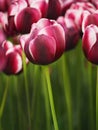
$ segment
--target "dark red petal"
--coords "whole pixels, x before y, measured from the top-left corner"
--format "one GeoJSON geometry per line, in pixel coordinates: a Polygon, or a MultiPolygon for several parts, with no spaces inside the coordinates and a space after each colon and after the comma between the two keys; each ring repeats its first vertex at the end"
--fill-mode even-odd
{"type": "Polygon", "coordinates": [[[36,22],[41,18],[41,14],[40,13],[37,9],[33,8],[29,8],[29,7],[24,9],[16,15],[15,16],[15,25],[18,31],[22,33],[29,33],[31,28],[31,25],[36,22]]]}
{"type": "Polygon", "coordinates": [[[61,25],[56,23],[56,24],[49,26],[43,29],[38,33],[40,34],[44,34],[50,36],[51,36],[55,39],[56,45],[56,49],[55,60],[59,58],[61,56],[65,49],[66,43],[65,38],[66,40],[64,30],[61,26],[61,25]]]}
{"type": "Polygon", "coordinates": [[[0,48],[0,70],[1,72],[4,68],[6,64],[6,58],[4,49],[1,47],[0,48]]]}
{"type": "Polygon", "coordinates": [[[15,74],[19,73],[22,69],[22,59],[19,53],[11,49],[9,49],[6,53],[6,57],[7,61],[6,65],[3,71],[7,74],[15,74]]]}
{"type": "Polygon", "coordinates": [[[51,63],[54,59],[56,50],[56,44],[54,38],[50,37],[51,36],[40,35],[38,36],[33,40],[30,42],[29,49],[31,55],[34,60],[35,63],[42,64],[47,64],[51,63]]]}
{"type": "Polygon", "coordinates": [[[98,31],[97,27],[95,25],[91,25],[87,27],[83,35],[82,41],[82,45],[84,52],[87,58],[88,56],[89,58],[89,53],[96,42],[97,40],[95,29],[98,31]]]}

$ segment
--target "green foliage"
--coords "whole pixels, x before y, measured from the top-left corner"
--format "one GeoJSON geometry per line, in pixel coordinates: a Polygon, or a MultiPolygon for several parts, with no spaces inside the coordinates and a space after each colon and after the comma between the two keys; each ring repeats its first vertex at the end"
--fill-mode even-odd
{"type": "Polygon", "coordinates": [[[18,75],[14,76],[7,76],[0,72],[0,130],[57,130],[55,129],[64,130],[95,130],[96,118],[95,114],[96,108],[96,67],[88,62],[85,58],[82,53],[81,46],[81,42],[75,50],[65,53],[59,60],[52,64],[47,67],[45,71],[46,66],[41,66],[30,64],[26,65],[28,66],[23,65],[24,71],[18,75]],[[49,92],[47,88],[47,84],[48,86],[50,81],[51,83],[52,100],[50,94],[49,96],[49,92]],[[49,83],[47,81],[47,75],[50,76],[50,80],[48,76],[49,83]],[[59,128],[54,129],[56,124],[59,128]],[[52,109],[51,104],[50,99],[52,101],[52,109]],[[49,73],[46,73],[48,68],[49,73]]]}

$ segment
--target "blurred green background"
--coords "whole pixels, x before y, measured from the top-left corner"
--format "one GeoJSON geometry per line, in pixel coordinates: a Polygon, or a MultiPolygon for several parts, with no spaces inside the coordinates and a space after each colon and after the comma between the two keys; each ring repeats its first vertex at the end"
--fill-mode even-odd
{"type": "MultiPolygon", "coordinates": [[[[54,63],[48,66],[50,76],[52,91],[55,110],[58,124],[59,130],[95,130],[96,118],[95,113],[96,115],[96,66],[93,65],[88,62],[85,58],[81,48],[81,43],[79,43],[77,47],[71,51],[67,52],[65,52],[61,58],[54,63]]],[[[49,98],[47,88],[46,77],[45,79],[44,68],[47,66],[42,66],[36,65],[29,63],[26,67],[24,64],[24,71],[18,75],[14,76],[8,76],[3,73],[0,73],[0,130],[54,130],[54,125],[49,98]]]]}

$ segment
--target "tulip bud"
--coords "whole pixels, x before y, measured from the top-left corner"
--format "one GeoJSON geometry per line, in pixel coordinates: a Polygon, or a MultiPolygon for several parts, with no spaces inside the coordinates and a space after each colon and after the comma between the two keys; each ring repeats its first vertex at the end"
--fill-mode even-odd
{"type": "Polygon", "coordinates": [[[20,45],[15,46],[11,45],[11,42],[6,42],[8,41],[4,42],[3,47],[5,50],[5,54],[6,64],[4,68],[3,67],[3,72],[9,75],[14,74],[18,74],[22,69],[22,57],[21,56],[22,50],[20,46],[20,45]]]}
{"type": "Polygon", "coordinates": [[[41,18],[41,14],[40,14],[39,10],[35,9],[37,8],[32,8],[28,7],[22,10],[18,13],[15,15],[15,22],[16,30],[17,28],[18,32],[23,33],[29,33],[30,29],[31,29],[31,25],[36,22],[41,18]]]}
{"type": "Polygon", "coordinates": [[[82,31],[84,32],[85,29],[88,25],[93,24],[97,26],[98,26],[98,11],[96,10],[95,12],[91,14],[92,13],[87,13],[85,12],[82,23],[82,31]]]}
{"type": "Polygon", "coordinates": [[[82,45],[84,53],[87,59],[91,62],[95,64],[98,64],[98,27],[96,25],[90,24],[92,25],[87,26],[84,32],[82,40],[82,45]]]}
{"type": "Polygon", "coordinates": [[[64,31],[60,24],[59,25],[56,21],[52,20],[44,19],[45,18],[41,19],[37,22],[38,23],[33,24],[31,30],[30,35],[26,35],[26,39],[25,36],[25,35],[21,37],[21,43],[24,48],[24,50],[28,59],[33,63],[38,64],[44,64],[42,65],[48,64],[58,59],[63,53],[65,49],[65,38],[64,31]]]}
{"type": "Polygon", "coordinates": [[[66,42],[66,46],[65,51],[71,50],[71,49],[75,48],[80,38],[79,32],[76,26],[72,21],[72,20],[62,17],[64,16],[59,16],[61,17],[58,17],[57,22],[62,25],[63,29],[64,27],[66,42]]]}
{"type": "Polygon", "coordinates": [[[84,16],[82,16],[85,11],[89,11],[87,12],[92,13],[96,10],[94,6],[89,2],[78,2],[76,3],[71,5],[71,7],[66,11],[65,18],[72,20],[76,25],[80,32],[81,32],[82,21],[84,19],[82,17],[84,16]]]}

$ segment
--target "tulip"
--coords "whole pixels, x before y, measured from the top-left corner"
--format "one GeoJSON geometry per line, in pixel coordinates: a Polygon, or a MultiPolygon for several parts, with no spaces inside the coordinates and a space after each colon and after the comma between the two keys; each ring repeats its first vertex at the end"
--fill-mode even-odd
{"type": "Polygon", "coordinates": [[[28,7],[24,9],[15,15],[15,22],[16,30],[17,28],[18,32],[23,33],[29,33],[30,29],[31,29],[31,25],[36,22],[41,18],[41,14],[40,14],[39,10],[38,10],[34,8],[33,8],[28,7]]]}
{"type": "Polygon", "coordinates": [[[27,7],[28,5],[26,1],[27,0],[11,0],[10,5],[9,3],[8,13],[7,11],[9,17],[10,16],[15,16],[17,12],[19,12],[23,9],[27,7]]]}
{"type": "Polygon", "coordinates": [[[23,48],[25,52],[27,57],[32,63],[46,65],[44,64],[48,64],[58,59],[63,53],[65,49],[65,36],[64,31],[61,25],[56,22],[56,21],[43,18],[44,19],[40,19],[37,23],[33,24],[29,35],[25,35],[20,38],[20,41],[23,48]]]}
{"type": "Polygon", "coordinates": [[[71,50],[71,49],[75,48],[80,38],[79,32],[75,24],[69,19],[63,17],[63,16],[59,16],[61,17],[58,17],[57,22],[62,25],[63,29],[64,27],[66,42],[66,46],[65,51],[71,50]]]}
{"type": "Polygon", "coordinates": [[[34,8],[35,8],[40,11],[41,15],[41,17],[46,17],[47,15],[48,8],[49,2],[49,0],[28,0],[28,4],[29,2],[28,6],[34,8]]]}
{"type": "Polygon", "coordinates": [[[85,13],[84,18],[83,16],[82,27],[82,31],[84,32],[86,27],[91,24],[95,24],[94,25],[98,26],[98,10],[95,11],[95,12],[91,14],[92,13],[85,13]]]}
{"type": "Polygon", "coordinates": [[[47,18],[53,19],[57,19],[58,16],[62,14],[61,13],[62,9],[60,0],[49,0],[49,5],[47,14],[47,18]]]}
{"type": "Polygon", "coordinates": [[[5,51],[5,55],[6,63],[5,67],[3,68],[3,72],[9,75],[13,74],[17,74],[21,72],[22,68],[22,58],[21,53],[22,55],[22,50],[20,45],[13,46],[11,42],[5,41],[2,46],[5,51]]]}
{"type": "MultiPolygon", "coordinates": [[[[15,25],[16,29],[19,33],[24,33],[22,34],[28,33],[30,32],[31,26],[32,24],[36,22],[41,18],[46,16],[48,7],[48,1],[44,0],[40,1],[40,0],[33,1],[19,0],[21,1],[12,2],[9,8],[8,15],[8,17],[13,17],[14,15],[14,22],[13,22],[15,25]]],[[[11,29],[14,30],[15,30],[15,29],[11,29]]]]}
{"type": "Polygon", "coordinates": [[[81,28],[82,24],[83,16],[82,16],[85,11],[89,11],[87,12],[91,13],[95,12],[96,9],[95,8],[90,2],[78,2],[76,3],[71,5],[71,7],[67,10],[65,14],[65,18],[72,20],[76,25],[79,31],[81,32],[81,28]]]}
{"type": "Polygon", "coordinates": [[[93,13],[96,9],[94,5],[92,3],[88,2],[84,2],[82,1],[84,0],[80,0],[83,2],[78,2],[75,3],[71,5],[70,9],[82,10],[86,10],[90,12],[91,13],[93,13]]]}
{"type": "Polygon", "coordinates": [[[96,25],[92,24],[88,26],[87,26],[84,32],[82,40],[82,45],[84,53],[86,57],[90,62],[94,64],[98,64],[98,27],[96,25]]]}

